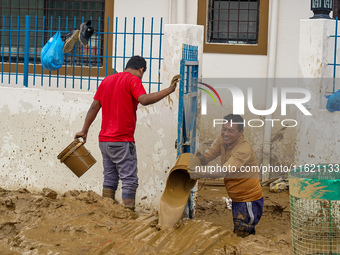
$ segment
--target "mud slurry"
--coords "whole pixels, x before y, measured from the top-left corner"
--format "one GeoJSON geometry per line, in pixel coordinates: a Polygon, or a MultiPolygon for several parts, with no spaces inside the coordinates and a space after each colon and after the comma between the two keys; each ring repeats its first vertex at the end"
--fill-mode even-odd
{"type": "Polygon", "coordinates": [[[25,190],[13,192],[2,190],[0,192],[0,247],[4,250],[8,251],[8,254],[23,254],[24,251],[28,254],[46,254],[50,252],[54,254],[95,254],[90,251],[95,250],[106,242],[112,229],[118,225],[138,217],[135,213],[116,204],[110,199],[101,197],[94,192],[70,191],[64,194],[62,197],[54,199],[44,195],[51,193],[46,192],[42,194],[32,194],[25,190]]]}
{"type": "Polygon", "coordinates": [[[235,255],[242,254],[289,254],[278,247],[276,242],[262,236],[239,238],[229,230],[203,220],[183,220],[175,227],[158,227],[157,222],[157,215],[152,213],[139,215],[115,203],[111,199],[102,197],[91,191],[70,191],[61,196],[56,196],[52,190],[46,189],[40,194],[34,194],[24,189],[17,191],[7,191],[0,188],[0,254],[82,254],[172,254],[231,254],[235,255]]]}

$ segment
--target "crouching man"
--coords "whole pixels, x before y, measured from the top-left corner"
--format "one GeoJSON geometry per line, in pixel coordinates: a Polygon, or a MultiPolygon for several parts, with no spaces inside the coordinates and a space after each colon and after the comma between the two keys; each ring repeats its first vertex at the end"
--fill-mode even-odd
{"type": "Polygon", "coordinates": [[[202,165],[205,165],[217,157],[221,155],[221,162],[224,168],[229,170],[224,176],[224,183],[229,196],[232,200],[232,210],[234,226],[234,231],[238,236],[245,237],[251,234],[255,234],[255,227],[258,223],[262,215],[263,209],[263,199],[262,188],[259,181],[258,174],[254,169],[258,169],[258,164],[254,150],[249,142],[244,138],[243,131],[243,125],[244,121],[242,116],[230,114],[224,117],[226,123],[222,125],[221,134],[208,151],[202,155],[198,153],[197,155],[200,159],[202,165]],[[249,171],[250,168],[254,171],[249,171]]]}

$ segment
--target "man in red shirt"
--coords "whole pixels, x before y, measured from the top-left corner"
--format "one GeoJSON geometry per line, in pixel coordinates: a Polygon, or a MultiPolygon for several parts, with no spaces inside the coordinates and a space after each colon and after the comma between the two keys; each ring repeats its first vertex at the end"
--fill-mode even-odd
{"type": "Polygon", "coordinates": [[[145,106],[159,101],[168,95],[175,91],[179,78],[179,74],[173,78],[169,87],[158,92],[147,94],[142,84],[141,80],[146,69],[146,63],[145,59],[139,56],[133,56],[128,62],[124,71],[107,77],[103,80],[98,88],[93,101],[87,113],[82,130],[76,133],[75,138],[82,137],[86,143],[87,133],[99,110],[102,109],[102,119],[101,130],[99,134],[99,145],[103,158],[104,175],[103,192],[103,196],[115,199],[115,192],[117,189],[119,178],[122,182],[122,196],[123,202],[127,208],[134,210],[136,190],[138,186],[136,149],[135,144],[134,135],[136,124],[136,114],[138,102],[145,106]]]}

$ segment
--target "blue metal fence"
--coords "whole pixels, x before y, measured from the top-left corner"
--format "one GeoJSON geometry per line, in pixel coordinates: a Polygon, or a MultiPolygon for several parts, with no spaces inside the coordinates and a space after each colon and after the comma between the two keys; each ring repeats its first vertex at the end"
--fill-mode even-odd
{"type": "MultiPolygon", "coordinates": [[[[332,93],[336,92],[335,91],[336,85],[336,72],[337,66],[340,66],[339,62],[338,64],[337,61],[337,55],[338,41],[338,37],[340,37],[340,35],[338,35],[338,17],[336,17],[335,28],[335,34],[330,36],[331,38],[335,38],[334,49],[334,61],[335,62],[327,64],[333,66],[333,84],[332,93]]],[[[331,92],[330,91],[326,91],[326,94],[331,94],[331,92]]]]}
{"type": "Polygon", "coordinates": [[[177,156],[183,153],[195,153],[196,135],[197,103],[198,105],[197,96],[198,72],[198,47],[190,45],[183,44],[181,65],[180,70],[181,78],[179,84],[179,102],[178,123],[177,156]]]}
{"type": "MultiPolygon", "coordinates": [[[[46,17],[43,17],[43,24],[42,29],[37,29],[37,17],[26,16],[25,23],[25,29],[20,29],[20,18],[17,16],[17,24],[12,24],[13,17],[8,17],[2,16],[2,27],[0,34],[2,45],[0,49],[1,61],[1,83],[11,85],[14,81],[11,77],[15,77],[15,84],[23,85],[27,87],[35,86],[39,82],[41,86],[85,89],[89,90],[98,88],[100,81],[105,77],[116,72],[123,71],[126,63],[129,58],[134,55],[139,55],[145,58],[147,62],[147,72],[144,74],[143,81],[144,86],[150,91],[160,91],[160,72],[162,59],[161,52],[163,29],[163,19],[156,20],[143,18],[138,21],[134,18],[129,21],[126,17],[122,22],[116,17],[113,31],[110,31],[110,22],[109,17],[107,17],[104,30],[101,26],[100,17],[97,25],[93,25],[95,32],[87,47],[80,45],[64,57],[64,64],[59,70],[51,72],[43,69],[40,63],[40,55],[42,47],[47,43],[48,39],[58,31],[53,29],[54,22],[58,22],[58,29],[62,34],[66,33],[70,30],[60,31],[60,17],[56,18],[52,17],[48,20],[50,24],[49,28],[44,26],[46,17]],[[21,46],[24,40],[24,47],[21,46]],[[12,40],[14,36],[16,40],[12,40]]],[[[71,28],[76,27],[76,17],[73,19],[66,18],[66,29],[72,23],[71,28]]]]}
{"type": "MultiPolygon", "coordinates": [[[[183,44],[182,55],[182,59],[180,65],[179,99],[178,116],[178,127],[177,150],[177,156],[183,153],[189,153],[194,154],[196,147],[196,122],[198,114],[197,112],[198,106],[198,91],[197,93],[199,63],[198,62],[198,46],[183,44]]],[[[195,187],[191,192],[186,206],[185,211],[189,218],[194,218],[195,198],[195,187]]]]}

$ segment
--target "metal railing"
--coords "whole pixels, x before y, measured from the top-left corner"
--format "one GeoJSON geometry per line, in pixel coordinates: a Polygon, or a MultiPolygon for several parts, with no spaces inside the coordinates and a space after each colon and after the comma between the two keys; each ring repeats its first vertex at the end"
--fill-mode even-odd
{"type": "Polygon", "coordinates": [[[333,83],[332,92],[330,91],[325,92],[329,94],[335,92],[336,84],[336,72],[337,66],[340,66],[339,62],[338,64],[337,61],[337,53],[338,41],[338,37],[340,37],[340,35],[338,35],[338,18],[336,18],[335,29],[335,33],[334,35],[330,35],[330,37],[335,39],[334,46],[334,62],[332,63],[328,63],[328,65],[333,66],[333,83]]]}
{"type": "Polygon", "coordinates": [[[136,18],[129,20],[126,17],[122,23],[116,17],[114,27],[110,29],[110,21],[108,16],[102,28],[100,16],[97,24],[92,24],[96,31],[89,41],[88,47],[78,43],[70,53],[64,55],[64,64],[58,71],[48,71],[43,68],[40,61],[41,50],[50,38],[59,30],[63,36],[69,31],[69,27],[76,27],[76,16],[73,20],[66,17],[66,31],[60,31],[60,17],[56,18],[50,17],[49,26],[38,29],[38,17],[33,18],[26,16],[24,30],[18,16],[16,25],[12,23],[13,17],[7,17],[3,16],[0,34],[1,83],[10,85],[14,83],[28,87],[33,87],[37,85],[59,88],[61,87],[73,89],[77,88],[83,90],[97,89],[101,80],[110,74],[123,71],[127,61],[131,56],[138,55],[144,57],[147,62],[147,70],[143,78],[143,85],[150,91],[160,91],[160,73],[162,58],[161,53],[163,30],[163,19],[158,20],[142,18],[137,24],[136,18]],[[58,30],[53,29],[53,24],[58,21],[58,30]]]}

